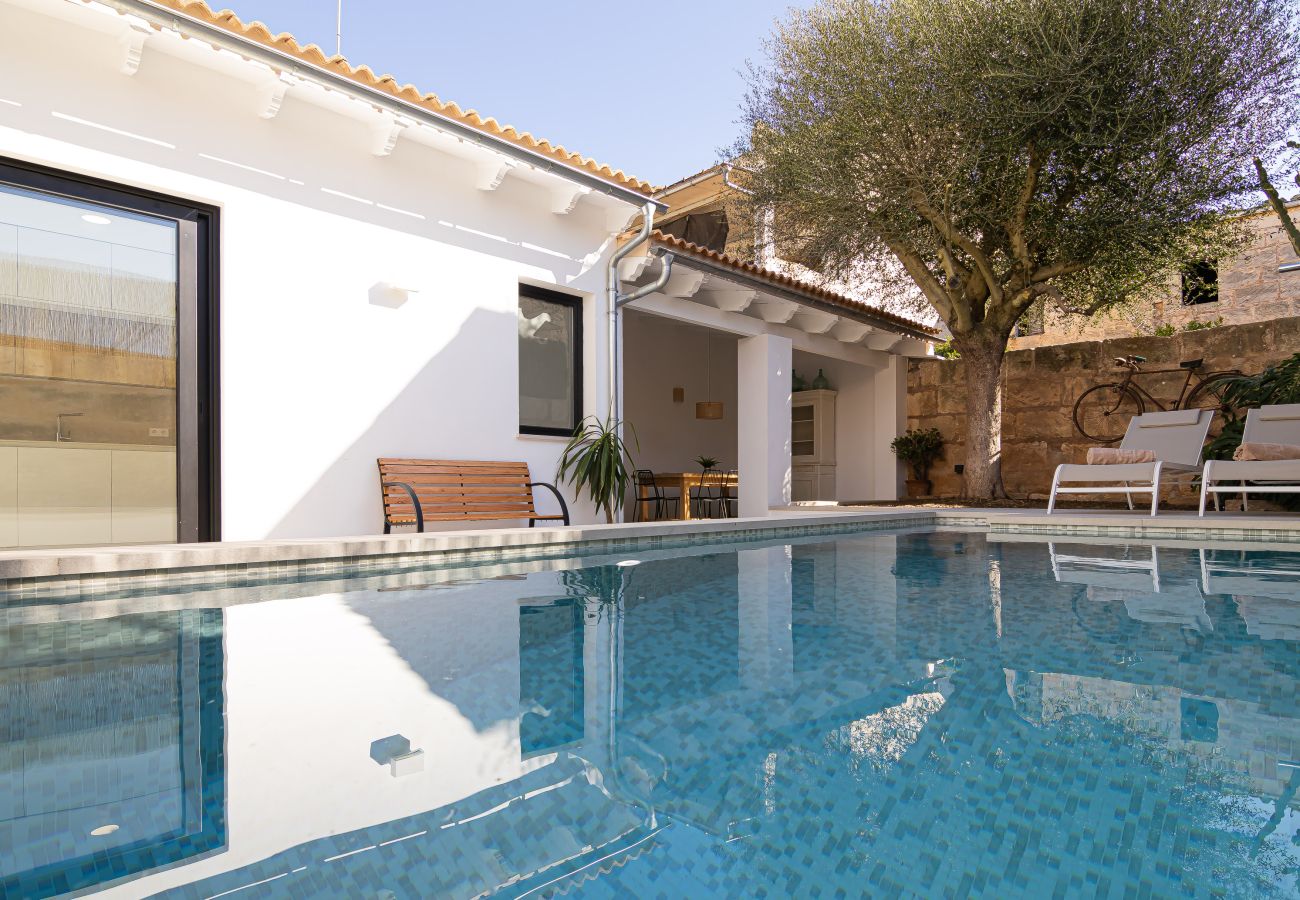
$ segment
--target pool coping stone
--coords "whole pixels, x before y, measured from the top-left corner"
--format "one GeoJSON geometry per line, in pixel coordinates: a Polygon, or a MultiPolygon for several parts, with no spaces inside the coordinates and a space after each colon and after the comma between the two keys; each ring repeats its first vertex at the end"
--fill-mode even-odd
{"type": "Polygon", "coordinates": [[[0,552],[0,600],[88,587],[87,582],[122,582],[128,579],[164,578],[173,583],[210,583],[218,571],[223,582],[320,575],[347,569],[360,573],[420,566],[539,558],[640,547],[664,547],[855,530],[874,530],[932,526],[978,529],[997,535],[1050,535],[1142,539],[1227,540],[1300,544],[1300,517],[1283,514],[1221,514],[1199,518],[1193,513],[1170,511],[1155,517],[1120,511],[1059,511],[1050,517],[1042,510],[971,509],[898,507],[793,507],[773,510],[767,517],[589,525],[548,528],[517,528],[307,539],[290,539],[0,552]]]}

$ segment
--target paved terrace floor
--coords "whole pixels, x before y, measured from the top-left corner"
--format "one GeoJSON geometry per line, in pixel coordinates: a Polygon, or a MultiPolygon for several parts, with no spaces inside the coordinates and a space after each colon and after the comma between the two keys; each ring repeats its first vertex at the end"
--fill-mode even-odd
{"type": "Polygon", "coordinates": [[[90,578],[148,574],[177,580],[219,567],[237,568],[247,576],[288,578],[309,566],[353,566],[368,569],[532,557],[556,557],[628,547],[654,547],[779,537],[803,532],[918,527],[956,527],[1008,534],[1049,534],[1189,542],[1206,547],[1206,541],[1293,544],[1300,550],[1300,517],[1292,513],[1219,513],[1198,517],[1194,512],[1171,510],[1154,517],[1140,512],[1105,510],[1060,510],[1049,516],[1042,509],[1010,509],[816,506],[775,509],[766,517],[539,528],[489,529],[330,538],[0,551],[0,601],[19,588],[75,582],[90,578]]]}

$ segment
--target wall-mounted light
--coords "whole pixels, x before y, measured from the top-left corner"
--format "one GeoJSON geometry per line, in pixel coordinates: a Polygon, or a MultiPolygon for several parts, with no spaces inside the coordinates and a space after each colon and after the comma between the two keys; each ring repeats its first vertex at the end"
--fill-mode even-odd
{"type": "Polygon", "coordinates": [[[390,308],[398,308],[407,302],[413,294],[418,293],[417,289],[389,282],[378,282],[369,288],[369,302],[373,305],[382,306],[390,308]]]}
{"type": "Polygon", "coordinates": [[[674,403],[680,403],[684,402],[684,388],[680,387],[674,387],[672,390],[672,398],[674,403]]]}

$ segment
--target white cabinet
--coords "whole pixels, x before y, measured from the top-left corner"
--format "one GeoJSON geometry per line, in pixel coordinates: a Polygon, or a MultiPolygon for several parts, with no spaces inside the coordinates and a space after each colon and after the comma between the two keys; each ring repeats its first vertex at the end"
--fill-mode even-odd
{"type": "Polygon", "coordinates": [[[115,544],[176,541],[176,457],[174,448],[41,442],[13,442],[0,446],[0,548],[115,544]]]}
{"type": "Polygon", "coordinates": [[[809,390],[792,393],[791,406],[791,447],[792,469],[791,496],[796,501],[836,499],[835,416],[836,392],[831,390],[809,390]]]}

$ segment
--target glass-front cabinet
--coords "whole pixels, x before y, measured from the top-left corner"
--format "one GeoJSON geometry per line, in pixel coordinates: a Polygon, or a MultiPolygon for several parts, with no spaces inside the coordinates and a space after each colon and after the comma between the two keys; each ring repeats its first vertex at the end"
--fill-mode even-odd
{"type": "Polygon", "coordinates": [[[791,414],[792,499],[796,501],[825,500],[836,500],[835,409],[836,391],[823,389],[799,391],[792,393],[791,414]]]}
{"type": "Polygon", "coordinates": [[[199,521],[200,416],[195,315],[181,328],[182,308],[197,312],[199,236],[195,216],[141,199],[136,210],[111,201],[134,198],[45,174],[4,180],[7,169],[0,165],[0,548],[166,542],[210,536],[199,521]],[[183,491],[179,473],[185,465],[191,472],[183,491]]]}

